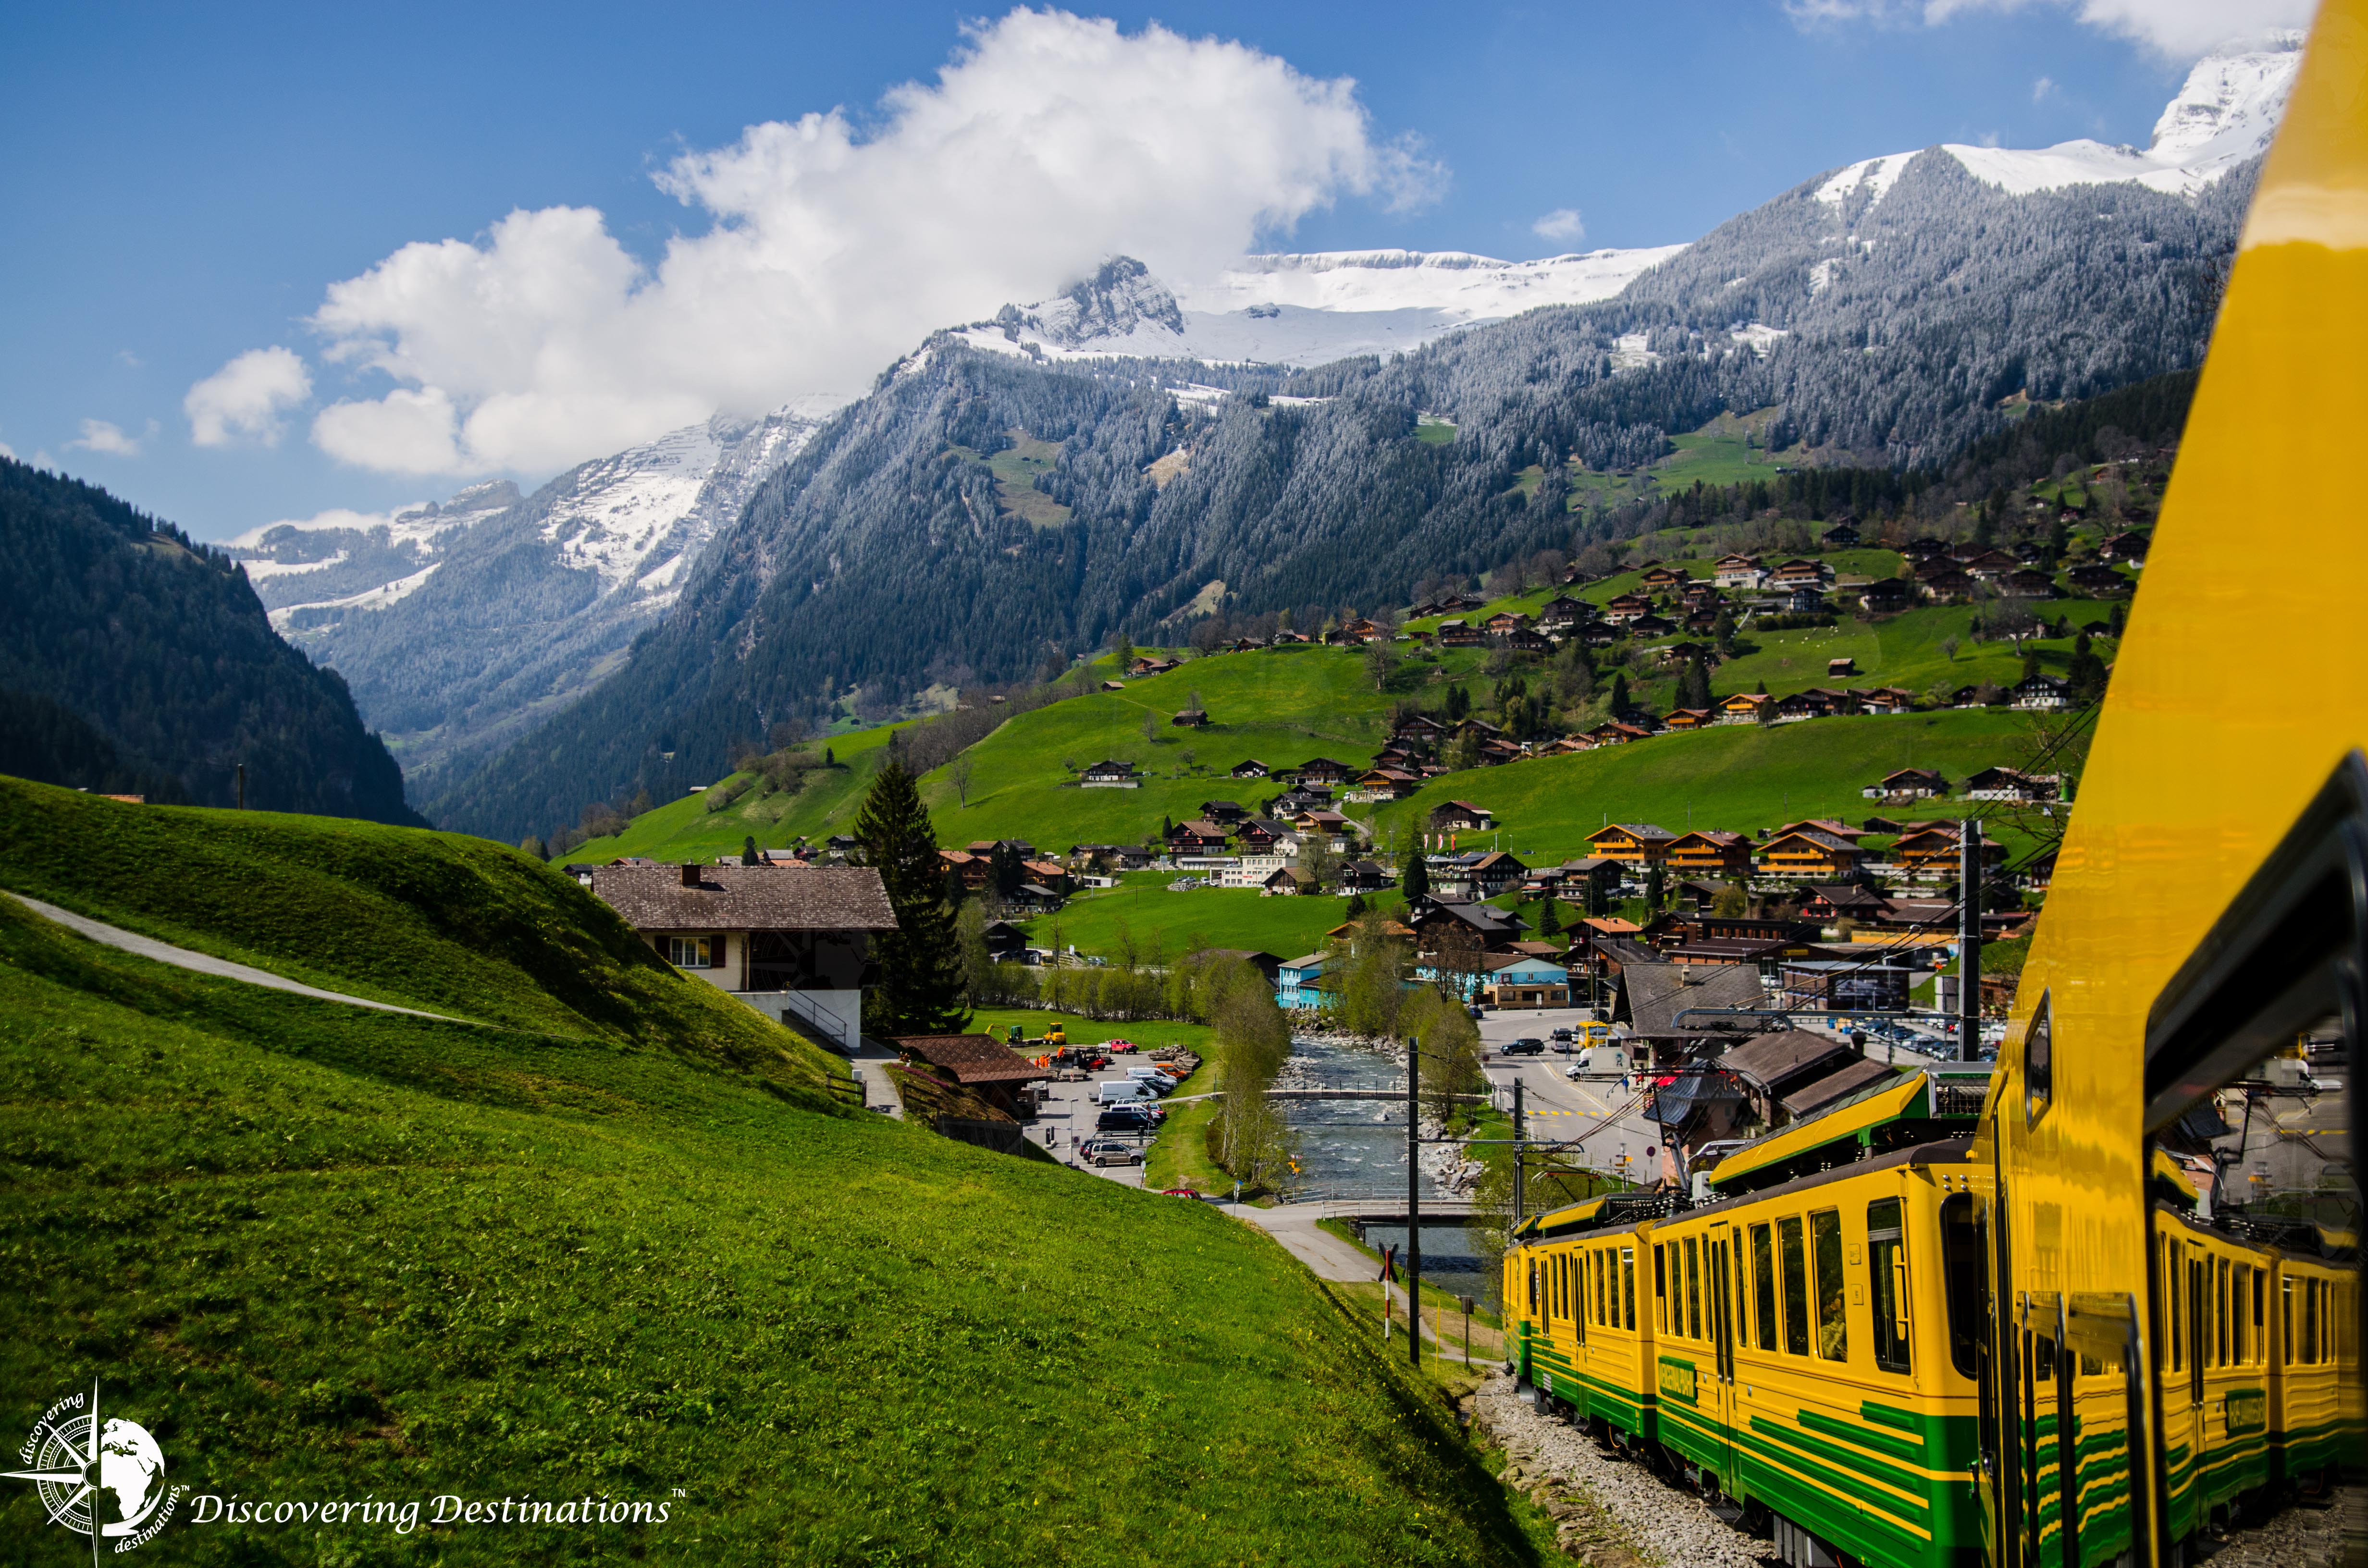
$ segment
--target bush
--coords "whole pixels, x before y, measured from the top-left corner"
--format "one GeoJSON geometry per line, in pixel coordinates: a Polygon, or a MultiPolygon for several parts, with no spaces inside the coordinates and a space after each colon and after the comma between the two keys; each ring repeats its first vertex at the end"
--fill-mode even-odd
{"type": "Polygon", "coordinates": [[[745,776],[736,776],[709,790],[702,798],[703,808],[710,813],[724,810],[746,793],[751,787],[752,781],[745,776]]]}

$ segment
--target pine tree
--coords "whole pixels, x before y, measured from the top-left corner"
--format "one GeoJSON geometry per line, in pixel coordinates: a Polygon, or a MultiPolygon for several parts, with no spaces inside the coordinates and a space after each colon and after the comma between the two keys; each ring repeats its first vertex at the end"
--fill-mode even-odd
{"type": "Polygon", "coordinates": [[[741,864],[749,868],[762,864],[762,859],[753,835],[745,835],[741,855],[741,864]]]}
{"type": "Polygon", "coordinates": [[[1402,874],[1401,890],[1409,908],[1429,895],[1429,882],[1425,855],[1419,848],[1406,851],[1406,862],[1402,874]]]}
{"type": "Polygon", "coordinates": [[[913,778],[900,761],[892,757],[877,775],[857,820],[855,833],[866,862],[881,874],[899,928],[873,937],[882,982],[866,1001],[867,1026],[887,1034],[954,1033],[965,1027],[971,1015],[963,1004],[966,983],[953,912],[945,899],[939,849],[913,778]]]}
{"type": "Polygon", "coordinates": [[[1543,900],[1536,929],[1541,939],[1551,938],[1559,933],[1561,927],[1556,900],[1550,894],[1543,900]]]}
{"type": "Polygon", "coordinates": [[[1625,672],[1615,673],[1610,695],[1609,710],[1615,717],[1624,717],[1630,710],[1630,695],[1625,672]]]}

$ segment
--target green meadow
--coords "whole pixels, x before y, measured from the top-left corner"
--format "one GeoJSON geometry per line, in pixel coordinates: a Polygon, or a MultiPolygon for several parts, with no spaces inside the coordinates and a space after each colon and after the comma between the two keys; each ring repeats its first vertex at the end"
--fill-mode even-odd
{"type": "MultiPolygon", "coordinates": [[[[1510,1502],[1435,1388],[1405,1374],[1337,1299],[1272,1243],[1216,1210],[978,1150],[834,1104],[789,1036],[652,960],[557,876],[496,846],[438,835],[273,816],[136,807],[10,782],[0,797],[16,846],[0,883],[331,984],[487,1020],[482,1027],[389,1015],[199,975],[94,946],[0,898],[0,1164],[11,1199],[0,1213],[0,1363],[22,1419],[100,1377],[108,1407],[155,1436],[177,1486],[250,1499],[592,1498],[666,1505],[666,1522],[537,1526],[199,1525],[176,1520],[154,1550],[199,1564],[660,1561],[703,1564],[1537,1563],[1551,1548],[1510,1502]],[[222,856],[255,868],[214,895],[188,890],[222,872],[222,856]]],[[[63,1562],[74,1541],[47,1526],[32,1487],[0,1492],[10,1561],[63,1562]]]]}

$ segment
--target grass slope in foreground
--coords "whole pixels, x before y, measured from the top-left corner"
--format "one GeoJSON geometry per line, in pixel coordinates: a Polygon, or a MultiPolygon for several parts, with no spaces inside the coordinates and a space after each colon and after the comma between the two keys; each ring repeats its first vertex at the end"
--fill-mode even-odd
{"type": "MultiPolygon", "coordinates": [[[[27,1425],[50,1401],[103,1376],[110,1406],[156,1435],[176,1485],[253,1499],[582,1496],[667,1500],[666,1526],[365,1528],[195,1526],[184,1516],[156,1547],[188,1563],[602,1561],[632,1557],[700,1563],[1537,1562],[1543,1556],[1434,1392],[1406,1378],[1313,1278],[1270,1243],[1219,1212],[822,1108],[820,1097],[710,1048],[697,1015],[625,1000],[620,1022],[579,1014],[567,1037],[389,1016],[176,971],[86,943],[0,899],[0,1162],[11,1199],[0,1214],[0,1382],[27,1425]]],[[[383,856],[324,869],[309,822],[216,815],[279,889],[343,895],[369,924],[312,973],[351,990],[393,981],[358,954],[470,916],[411,896],[383,856]]],[[[36,806],[49,895],[126,918],[137,889],[74,866],[108,861],[120,808],[9,785],[18,846],[36,806]]],[[[66,1547],[28,1486],[0,1493],[7,1559],[51,1562],[66,1547]]],[[[526,1005],[458,978],[404,991],[481,1017],[526,1005]]],[[[597,947],[552,903],[533,940],[597,947]]],[[[215,940],[259,953],[267,939],[213,926],[215,940]]],[[[209,839],[199,812],[168,824],[186,841],[209,839]]],[[[190,876],[169,856],[154,871],[159,884],[190,876]]],[[[432,861],[435,835],[402,835],[432,861]]]]}

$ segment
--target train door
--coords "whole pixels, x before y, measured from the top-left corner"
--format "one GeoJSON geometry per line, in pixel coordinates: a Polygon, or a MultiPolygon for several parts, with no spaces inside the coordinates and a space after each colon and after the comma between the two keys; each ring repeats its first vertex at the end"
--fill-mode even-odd
{"type": "Polygon", "coordinates": [[[1734,1306],[1736,1271],[1733,1226],[1723,1221],[1713,1224],[1707,1244],[1711,1319],[1708,1325],[1713,1347],[1713,1399],[1715,1403],[1713,1421],[1719,1435],[1718,1467],[1723,1489],[1733,1494],[1735,1477],[1733,1427],[1737,1418],[1735,1342],[1736,1332],[1734,1306]]]}
{"type": "Polygon", "coordinates": [[[1993,1165],[1993,1187],[1987,1202],[1976,1206],[1974,1224],[1991,1282],[1976,1349],[1977,1430],[1978,1454],[1976,1478],[1985,1538],[1985,1558],[1993,1568],[2023,1568],[2029,1560],[2024,1549],[2021,1423],[2016,1417],[2024,1403],[2019,1398],[2017,1349],[2021,1326],[2015,1308],[2007,1185],[2002,1165],[1993,1165]]]}
{"type": "MultiPolygon", "coordinates": [[[[2368,757],[2352,751],[2155,999],[2146,1023],[2141,1158],[2150,1171],[2157,1147],[2188,1148],[2208,1139],[2218,1172],[2212,1197],[2214,1221],[2352,1231],[2360,1226],[2361,1197],[2353,1165],[2332,1152],[2336,1137],[2356,1145],[2362,1131],[2360,1096],[2347,1092],[2362,1067],[2362,1018],[2368,1018],[2368,757]]],[[[2205,1249],[2182,1233],[2183,1225],[2148,1210],[2155,1266],[2148,1271],[2156,1365],[2151,1403],[2157,1430],[2150,1457],[2160,1505],[2154,1515],[2154,1559],[2174,1562],[2203,1517],[2197,1468],[2206,1437],[2205,1350],[2219,1348],[2212,1311],[2218,1273],[2207,1277],[2205,1249]]]]}

